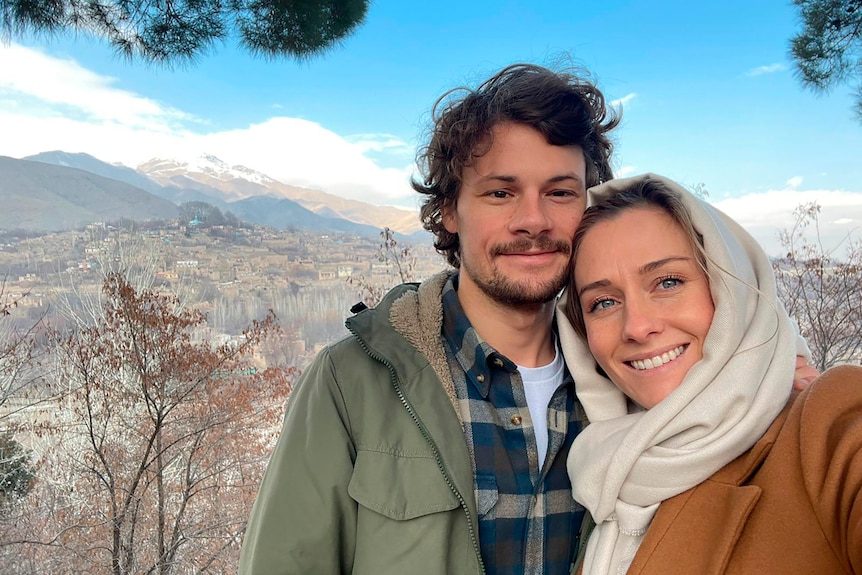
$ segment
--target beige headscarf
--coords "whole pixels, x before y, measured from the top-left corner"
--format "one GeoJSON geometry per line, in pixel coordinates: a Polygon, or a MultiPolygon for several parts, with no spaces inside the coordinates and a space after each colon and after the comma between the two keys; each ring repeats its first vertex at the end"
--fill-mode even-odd
{"type": "Polygon", "coordinates": [[[596,371],[596,362],[563,313],[565,298],[557,308],[562,350],[575,381],[578,397],[592,423],[576,438],[567,460],[574,498],[588,509],[597,523],[588,543],[583,572],[588,575],[626,572],[660,503],[697,485],[750,448],[759,439],[784,406],[791,391],[797,353],[808,357],[808,351],[778,300],[771,262],[756,241],[734,221],[668,179],[649,174],[633,178],[613,180],[589,190],[589,206],[629,188],[633,183],[647,179],[662,182],[682,200],[703,240],[708,262],[710,288],[715,307],[714,319],[704,343],[703,358],[693,366],[679,387],[649,411],[632,406],[614,384],[596,371]]]}

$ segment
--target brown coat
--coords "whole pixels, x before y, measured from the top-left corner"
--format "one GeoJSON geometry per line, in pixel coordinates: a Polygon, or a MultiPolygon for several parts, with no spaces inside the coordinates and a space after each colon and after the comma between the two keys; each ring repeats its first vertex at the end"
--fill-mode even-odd
{"type": "Polygon", "coordinates": [[[697,574],[862,574],[862,367],[842,366],[828,371],[801,393],[794,393],[789,403],[760,441],[751,449],[698,486],[662,503],[628,572],[636,575],[697,574]]]}

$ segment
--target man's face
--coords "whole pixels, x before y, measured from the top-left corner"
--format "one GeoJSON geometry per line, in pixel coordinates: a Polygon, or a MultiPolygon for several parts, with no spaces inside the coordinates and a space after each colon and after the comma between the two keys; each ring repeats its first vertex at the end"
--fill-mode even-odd
{"type": "Polygon", "coordinates": [[[484,297],[504,306],[523,306],[541,304],[551,301],[567,283],[573,234],[585,210],[585,157],[579,146],[556,146],[549,144],[541,133],[530,127],[513,123],[500,123],[492,131],[493,142],[489,151],[463,170],[461,187],[456,204],[443,208],[443,222],[448,231],[459,235],[461,263],[459,295],[484,297]]]}

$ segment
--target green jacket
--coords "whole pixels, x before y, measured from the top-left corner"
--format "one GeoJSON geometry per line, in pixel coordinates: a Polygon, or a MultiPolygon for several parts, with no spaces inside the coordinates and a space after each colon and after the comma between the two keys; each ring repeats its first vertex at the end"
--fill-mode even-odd
{"type": "Polygon", "coordinates": [[[250,517],[240,560],[240,575],[317,574],[471,574],[483,572],[479,549],[472,466],[455,403],[454,388],[440,336],[442,320],[441,291],[447,276],[444,272],[419,285],[406,285],[393,289],[375,309],[368,309],[347,320],[351,336],[323,350],[307,369],[290,396],[282,430],[250,517]]]}

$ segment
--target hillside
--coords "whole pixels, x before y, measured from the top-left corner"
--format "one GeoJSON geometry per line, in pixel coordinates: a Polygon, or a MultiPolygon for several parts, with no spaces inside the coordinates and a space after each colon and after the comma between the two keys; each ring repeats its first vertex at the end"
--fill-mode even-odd
{"type": "Polygon", "coordinates": [[[4,206],[0,213],[0,229],[25,229],[37,231],[57,231],[75,228],[97,221],[110,221],[126,218],[138,220],[177,218],[178,212],[176,205],[164,199],[126,183],[74,168],[0,156],[0,202],[4,206]]]}
{"type": "Polygon", "coordinates": [[[416,212],[387,206],[377,206],[344,198],[318,190],[307,189],[283,183],[242,166],[231,166],[208,154],[186,160],[172,159],[154,159],[140,165],[137,170],[120,165],[109,164],[87,154],[51,151],[24,158],[24,160],[40,162],[60,167],[77,169],[122,182],[179,205],[185,202],[202,201],[219,208],[223,212],[230,211],[247,222],[284,229],[300,229],[324,233],[341,232],[376,236],[382,227],[388,227],[401,235],[425,237],[416,212]]]}

